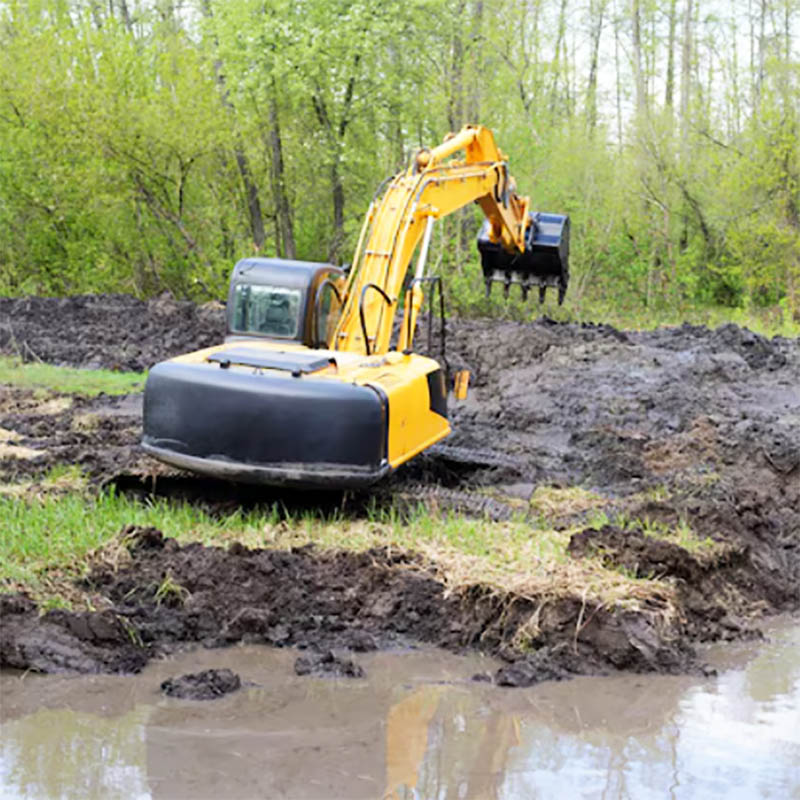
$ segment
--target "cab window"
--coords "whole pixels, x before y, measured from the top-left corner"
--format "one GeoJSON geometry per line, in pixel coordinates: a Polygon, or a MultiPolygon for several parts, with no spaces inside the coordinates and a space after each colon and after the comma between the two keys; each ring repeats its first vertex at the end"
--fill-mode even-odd
{"type": "Polygon", "coordinates": [[[300,317],[302,302],[302,290],[278,286],[254,284],[236,284],[234,292],[234,308],[233,313],[234,333],[255,333],[272,337],[296,339],[300,328],[300,317]]]}

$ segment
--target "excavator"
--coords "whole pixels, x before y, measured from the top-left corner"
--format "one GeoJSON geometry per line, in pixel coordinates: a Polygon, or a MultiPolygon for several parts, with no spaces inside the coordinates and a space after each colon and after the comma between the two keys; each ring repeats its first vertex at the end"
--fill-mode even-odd
{"type": "Polygon", "coordinates": [[[549,286],[555,288],[562,303],[568,284],[569,216],[531,211],[529,197],[520,196],[490,129],[470,124],[435,147],[417,150],[408,167],[379,186],[367,212],[350,268],[346,270],[332,264],[261,257],[244,258],[233,268],[226,307],[227,333],[223,344],[162,361],[150,370],[145,389],[142,447],[148,454],[174,467],[234,481],[291,487],[345,489],[369,486],[450,434],[447,405],[450,390],[458,400],[466,396],[469,375],[464,369],[450,376],[444,348],[444,304],[440,278],[425,271],[435,221],[475,201],[486,216],[477,241],[488,296],[494,283],[502,283],[506,297],[512,284],[520,285],[523,298],[535,286],[542,301],[549,286]],[[428,352],[433,348],[434,302],[438,290],[440,360],[414,352],[414,336],[427,292],[429,297],[428,352]],[[404,311],[399,328],[393,323],[400,306],[404,311]]]}

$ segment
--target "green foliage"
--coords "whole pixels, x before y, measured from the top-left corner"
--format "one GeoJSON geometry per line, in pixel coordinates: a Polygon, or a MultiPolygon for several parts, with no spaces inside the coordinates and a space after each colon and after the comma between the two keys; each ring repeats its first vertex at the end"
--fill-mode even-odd
{"type": "MultiPolygon", "coordinates": [[[[758,75],[741,69],[738,34],[722,34],[724,25],[743,24],[735,8],[691,22],[685,85],[667,102],[659,92],[668,57],[667,8],[641,5],[646,107],[633,114],[634,74],[616,50],[628,51],[631,8],[607,9],[599,50],[608,63],[598,87],[588,84],[586,34],[596,23],[597,4],[454,0],[343,0],[199,2],[187,8],[144,0],[130,19],[118,4],[13,0],[0,6],[0,291],[9,294],[126,291],[143,297],[167,289],[182,297],[221,296],[233,260],[257,252],[348,262],[370,197],[378,183],[407,163],[412,151],[471,121],[492,127],[523,193],[531,194],[533,209],[565,211],[573,218],[571,307],[637,309],[649,318],[669,309],[693,307],[778,308],[787,325],[800,313],[800,67],[790,48],[800,21],[796,1],[761,21],[758,75]],[[707,37],[723,37],[709,49],[707,37]]],[[[479,218],[470,208],[439,223],[435,268],[449,279],[459,312],[525,316],[529,311],[482,300],[474,238],[479,218]]],[[[673,52],[676,71],[682,55],[683,24],[673,52]]]]}
{"type": "MultiPolygon", "coordinates": [[[[0,538],[0,590],[23,586],[37,591],[45,589],[49,582],[60,586],[59,576],[80,577],[86,568],[91,553],[110,542],[127,525],[156,526],[167,536],[182,536],[206,542],[214,540],[218,542],[228,528],[242,533],[254,530],[259,531],[275,517],[269,513],[236,513],[218,518],[188,504],[170,504],[162,499],[145,504],[111,492],[92,498],[75,493],[26,500],[0,495],[0,516],[4,521],[3,534],[0,538]]],[[[181,595],[181,588],[167,576],[158,590],[160,600],[181,595]]]]}

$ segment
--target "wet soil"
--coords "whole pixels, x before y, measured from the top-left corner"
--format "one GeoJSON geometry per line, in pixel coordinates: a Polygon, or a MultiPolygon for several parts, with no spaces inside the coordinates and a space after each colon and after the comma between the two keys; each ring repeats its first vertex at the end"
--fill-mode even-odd
{"type": "Polygon", "coordinates": [[[168,679],[162,682],[160,686],[162,692],[168,696],[182,699],[201,700],[210,700],[219,698],[238,690],[243,686],[240,676],[229,669],[209,669],[196,673],[190,673],[168,679]]]}
{"type": "Polygon", "coordinates": [[[142,301],[126,295],[81,295],[61,298],[0,298],[0,352],[19,356],[27,361],[42,361],[56,365],[129,371],[144,371],[158,361],[192,350],[219,344],[225,333],[223,304],[214,302],[199,306],[189,301],[177,301],[166,295],[147,301],[142,301]]]}
{"type": "MultiPolygon", "coordinates": [[[[550,518],[554,527],[585,527],[569,544],[572,558],[595,558],[639,577],[662,577],[676,587],[676,613],[588,605],[580,594],[556,598],[504,596],[478,585],[448,594],[435,566],[412,554],[376,550],[366,554],[206,548],[163,540],[156,531],[129,531],[130,563],[117,572],[95,572],[85,588],[106,597],[110,610],[83,615],[57,611],[41,616],[25,598],[6,598],[3,610],[0,663],[41,670],[136,671],[153,656],[187,645],[219,646],[240,641],[299,646],[323,654],[332,648],[366,650],[427,641],[453,650],[478,647],[509,662],[494,677],[503,685],[524,685],[541,679],[620,669],[671,672],[697,668],[695,642],[751,636],[755,617],[800,606],[800,341],[763,337],[730,324],[714,330],[689,325],[649,332],[619,331],[604,325],[558,323],[545,319],[528,324],[482,320],[448,322],[449,361],[472,370],[470,398],[450,408],[455,431],[445,447],[417,459],[367,495],[325,496],[302,493],[280,498],[289,509],[309,507],[359,515],[370,502],[409,503],[498,519],[534,511],[528,503],[536,487],[585,487],[600,499],[610,525],[589,526],[589,510],[565,507],[550,518]],[[683,526],[715,543],[701,555],[649,533],[683,526]],[[155,595],[167,575],[187,591],[170,604],[155,595]],[[520,650],[519,635],[535,614],[537,635],[520,650]]],[[[274,500],[269,493],[193,478],[161,467],[138,453],[141,397],[47,400],[27,390],[4,387],[0,396],[0,431],[11,431],[17,451],[0,450],[0,481],[35,480],[55,464],[78,464],[92,480],[144,493],[156,489],[218,507],[274,500]]],[[[221,306],[197,307],[163,298],[147,302],[116,297],[0,300],[0,351],[74,366],[140,369],[164,357],[219,341],[224,330],[221,306]]]]}
{"type": "Polygon", "coordinates": [[[364,669],[353,659],[330,650],[323,653],[313,653],[301,656],[296,659],[294,666],[295,675],[302,676],[311,675],[318,676],[343,677],[360,679],[367,677],[364,669]]]}

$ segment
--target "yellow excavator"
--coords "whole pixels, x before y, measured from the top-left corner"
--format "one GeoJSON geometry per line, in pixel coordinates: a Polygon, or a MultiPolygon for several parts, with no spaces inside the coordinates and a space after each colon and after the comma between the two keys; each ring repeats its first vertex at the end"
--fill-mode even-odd
{"type": "Polygon", "coordinates": [[[256,257],[240,260],[233,269],[227,302],[227,333],[224,344],[160,362],[149,371],[144,400],[143,450],[161,461],[193,472],[244,482],[300,487],[349,488],[369,485],[450,434],[447,412],[448,391],[452,388],[459,399],[465,397],[468,374],[462,371],[450,377],[444,352],[444,305],[440,278],[426,274],[426,263],[434,221],[475,201],[486,217],[477,241],[488,295],[494,282],[520,286],[524,297],[537,286],[542,300],[547,287],[554,287],[561,303],[568,285],[569,217],[529,211],[529,198],[518,195],[506,161],[488,128],[469,125],[434,148],[416,151],[408,168],[382,184],[369,207],[351,266],[347,271],[331,264],[256,257]],[[438,288],[441,362],[413,352],[413,337],[427,288],[430,296],[429,345],[432,345],[434,297],[438,288]],[[393,325],[399,305],[405,309],[399,331],[393,325]],[[413,278],[409,270],[418,249],[413,278]]]}

